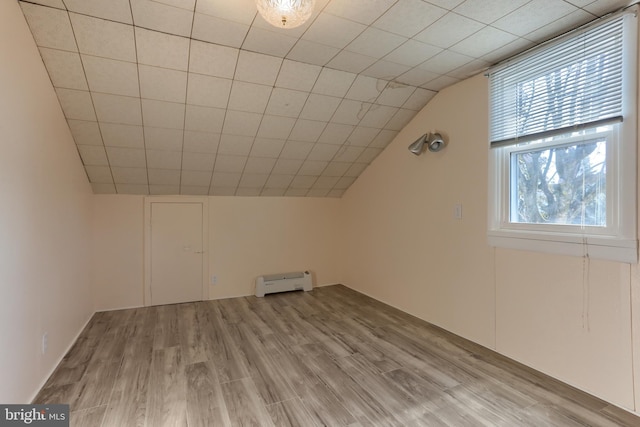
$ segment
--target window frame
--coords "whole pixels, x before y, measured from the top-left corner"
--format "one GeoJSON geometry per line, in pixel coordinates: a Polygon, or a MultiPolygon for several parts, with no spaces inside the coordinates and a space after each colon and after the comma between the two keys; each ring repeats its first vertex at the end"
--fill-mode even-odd
{"type": "Polygon", "coordinates": [[[637,109],[638,95],[637,90],[638,48],[637,15],[630,19],[625,19],[623,50],[624,65],[623,70],[623,121],[612,125],[614,130],[607,140],[606,178],[607,198],[607,225],[603,227],[585,227],[577,225],[533,224],[511,222],[510,212],[512,199],[511,188],[511,154],[556,146],[565,146],[567,142],[542,142],[502,146],[489,149],[488,242],[491,246],[548,253],[596,258],[631,263],[638,263],[638,245],[636,203],[637,195],[637,109]]]}

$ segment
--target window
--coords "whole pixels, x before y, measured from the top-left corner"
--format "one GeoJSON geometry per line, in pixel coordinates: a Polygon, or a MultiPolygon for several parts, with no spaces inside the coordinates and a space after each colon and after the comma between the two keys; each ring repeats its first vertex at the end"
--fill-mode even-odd
{"type": "Polygon", "coordinates": [[[636,205],[637,39],[636,14],[628,11],[571,33],[490,70],[490,133],[489,244],[496,246],[599,258],[637,263],[636,205]]]}

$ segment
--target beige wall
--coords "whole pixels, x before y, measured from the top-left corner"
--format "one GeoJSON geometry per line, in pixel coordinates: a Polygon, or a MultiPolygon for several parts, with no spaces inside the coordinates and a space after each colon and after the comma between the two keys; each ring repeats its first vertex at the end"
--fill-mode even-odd
{"type": "MultiPolygon", "coordinates": [[[[627,264],[492,248],[487,245],[488,93],[486,78],[477,76],[442,91],[425,107],[343,196],[344,233],[348,236],[345,248],[344,280],[347,285],[585,390],[628,409],[634,409],[631,327],[631,285],[638,308],[638,272],[627,264]],[[449,146],[441,152],[414,156],[406,149],[410,143],[426,131],[440,131],[449,141],[449,146]],[[453,219],[455,203],[462,203],[462,220],[453,219]]],[[[640,330],[640,323],[636,317],[634,331],[640,330]]],[[[640,352],[636,341],[635,355],[640,352]]]]}
{"type": "Polygon", "coordinates": [[[91,232],[91,191],[74,144],[35,44],[16,1],[1,1],[0,6],[0,267],[0,403],[28,403],[57,364],[93,312],[90,285],[89,237],[91,232]],[[49,347],[45,356],[41,352],[41,339],[46,331],[49,337],[49,347]]]}
{"type": "MultiPolygon", "coordinates": [[[[255,278],[263,274],[303,270],[311,270],[315,285],[331,284],[339,281],[338,234],[339,199],[230,197],[208,197],[209,243],[208,258],[209,276],[216,275],[219,283],[209,286],[209,298],[214,299],[254,294],[255,278]]],[[[96,310],[109,310],[143,305],[144,262],[143,255],[143,222],[144,196],[98,195],[94,199],[93,281],[96,310]]]]}

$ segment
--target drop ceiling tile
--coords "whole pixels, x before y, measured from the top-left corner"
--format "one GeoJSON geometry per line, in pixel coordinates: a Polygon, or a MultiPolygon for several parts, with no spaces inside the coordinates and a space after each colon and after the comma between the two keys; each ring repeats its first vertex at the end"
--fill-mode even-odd
{"type": "Polygon", "coordinates": [[[31,3],[47,6],[59,9],[66,10],[66,8],[62,1],[63,0],[31,0],[31,3]]]}
{"type": "Polygon", "coordinates": [[[327,66],[341,70],[356,73],[360,73],[378,60],[375,58],[360,54],[343,50],[330,61],[327,66]]]}
{"type": "Polygon", "coordinates": [[[339,177],[345,174],[351,165],[351,163],[337,162],[330,162],[322,173],[323,176],[331,176],[338,177],[334,182],[332,186],[333,188],[340,181],[339,177]]]}
{"type": "MultiPolygon", "coordinates": [[[[182,150],[183,144],[183,129],[176,129],[160,128],[145,126],[144,128],[145,148],[152,149],[174,151],[178,151],[182,150]]],[[[190,133],[187,130],[185,136],[190,133]]],[[[185,150],[186,148],[186,142],[185,144],[185,150]]]]}
{"type": "Polygon", "coordinates": [[[403,85],[403,84],[392,82],[387,86],[377,99],[376,103],[389,106],[400,107],[406,102],[416,89],[414,86],[403,85]]]}
{"type": "Polygon", "coordinates": [[[183,71],[187,71],[189,63],[190,46],[188,38],[158,32],[136,27],[135,30],[138,63],[142,64],[183,71]]]}
{"type": "Polygon", "coordinates": [[[378,148],[370,147],[365,149],[363,153],[358,157],[357,161],[363,163],[369,163],[373,161],[383,150],[378,148]]]}
{"type": "Polygon", "coordinates": [[[207,1],[198,1],[196,5],[196,11],[201,13],[218,17],[227,20],[245,24],[247,25],[251,25],[256,15],[257,11],[256,5],[254,0],[236,0],[232,1],[224,0],[209,0],[207,1]]]}
{"type": "Polygon", "coordinates": [[[45,47],[69,51],[78,51],[74,35],[67,12],[46,7],[23,2],[19,2],[20,5],[31,30],[34,40],[39,47],[45,47]]]}
{"type": "Polygon", "coordinates": [[[341,198],[345,192],[345,190],[341,189],[334,189],[336,188],[332,189],[326,194],[326,197],[335,198],[341,198]]]}
{"type": "Polygon", "coordinates": [[[236,191],[236,196],[245,197],[255,197],[259,196],[262,190],[262,187],[249,187],[251,188],[243,187],[239,187],[236,191]]]}
{"type": "Polygon", "coordinates": [[[331,121],[335,123],[357,125],[364,116],[365,116],[371,105],[370,103],[356,101],[348,99],[344,99],[336,111],[331,121]]]}
{"type": "Polygon", "coordinates": [[[135,63],[120,61],[92,56],[86,55],[82,55],[82,60],[90,89],[93,93],[97,92],[134,97],[139,96],[140,92],[138,81],[138,71],[135,63]]]}
{"type": "Polygon", "coordinates": [[[65,116],[68,119],[73,119],[89,121],[95,121],[96,117],[91,97],[89,92],[69,89],[58,88],[56,91],[59,101],[65,116]]]}
{"type": "Polygon", "coordinates": [[[177,186],[181,185],[180,184],[180,180],[181,174],[180,170],[157,169],[149,168],[148,171],[148,179],[150,185],[177,186]]]}
{"type": "Polygon", "coordinates": [[[369,165],[366,163],[353,163],[349,168],[345,174],[344,176],[347,177],[357,178],[367,167],[369,165]]]}
{"type": "Polygon", "coordinates": [[[482,73],[488,69],[492,64],[481,59],[476,59],[448,73],[448,76],[456,78],[462,80],[478,74],[482,73]]]}
{"type": "Polygon", "coordinates": [[[65,0],[65,4],[69,11],[76,12],[85,15],[92,16],[112,21],[116,21],[128,24],[132,24],[131,8],[128,0],[114,0],[106,2],[102,0],[65,0]]]}
{"type": "Polygon", "coordinates": [[[215,173],[219,172],[234,173],[240,173],[243,171],[247,158],[243,156],[218,155],[215,162],[214,169],[214,185],[219,185],[215,181],[215,173]]]}
{"type": "MultiPolygon", "coordinates": [[[[130,168],[146,168],[146,158],[144,149],[138,149],[115,147],[105,147],[111,168],[117,167],[130,168]]],[[[116,183],[125,181],[116,181],[116,183]]],[[[115,172],[114,174],[114,180],[115,178],[115,172]]]]}
{"type": "Polygon", "coordinates": [[[257,157],[270,158],[277,159],[279,156],[285,143],[285,139],[257,138],[256,138],[251,148],[250,156],[257,157]]]}
{"type": "Polygon", "coordinates": [[[131,8],[133,15],[133,19],[136,26],[147,28],[165,33],[188,37],[191,33],[194,16],[193,10],[184,9],[155,0],[130,0],[131,8]]]}
{"type": "Polygon", "coordinates": [[[318,178],[317,176],[303,176],[297,175],[292,181],[290,185],[291,189],[310,189],[318,178]]]}
{"type": "MultiPolygon", "coordinates": [[[[334,187],[334,186],[339,180],[339,176],[320,176],[316,182],[314,184],[312,188],[316,190],[322,190],[320,189],[328,190],[334,187]]],[[[320,196],[323,197],[325,196],[320,196]]]]}
{"type": "Polygon", "coordinates": [[[307,31],[303,34],[302,39],[341,49],[348,45],[352,41],[362,32],[367,28],[366,26],[346,19],[323,12],[318,17],[311,25],[307,31]]]}
{"type": "Polygon", "coordinates": [[[286,188],[272,188],[265,186],[260,194],[261,196],[268,197],[283,197],[285,194],[287,190],[286,188]]]}
{"type": "Polygon", "coordinates": [[[147,171],[145,168],[129,167],[112,167],[112,171],[115,184],[126,184],[143,185],[148,183],[147,176],[147,171]]]}
{"type": "Polygon", "coordinates": [[[234,196],[236,192],[236,187],[213,187],[213,185],[210,189],[209,195],[216,196],[234,196]]]}
{"type": "Polygon", "coordinates": [[[362,72],[362,74],[372,77],[387,80],[391,80],[411,69],[411,67],[404,65],[398,64],[388,61],[383,60],[379,60],[371,66],[362,72]]]}
{"type": "Polygon", "coordinates": [[[231,79],[234,75],[238,58],[239,49],[193,40],[191,44],[189,59],[189,72],[194,73],[203,74],[211,76],[231,79]]]}
{"type": "Polygon", "coordinates": [[[118,194],[147,195],[149,194],[149,189],[148,185],[140,184],[116,184],[116,189],[118,194]]]}
{"type": "Polygon", "coordinates": [[[370,26],[348,45],[345,48],[346,50],[362,54],[379,59],[386,55],[408,40],[407,38],[385,31],[370,26]]]}
{"type": "Polygon", "coordinates": [[[262,118],[261,114],[228,110],[225,118],[223,132],[225,134],[255,137],[257,133],[261,123],[262,118]]]}
{"type": "Polygon", "coordinates": [[[239,190],[244,187],[245,188],[262,188],[265,184],[270,174],[260,174],[246,173],[245,171],[242,175],[239,185],[239,190]]]}
{"type": "Polygon", "coordinates": [[[241,177],[241,173],[214,172],[212,178],[211,185],[215,187],[233,188],[235,189],[238,185],[240,181],[241,177]]]}
{"type": "MultiPolygon", "coordinates": [[[[284,146],[282,151],[280,154],[280,160],[286,159],[293,160],[302,160],[306,159],[315,144],[310,142],[298,141],[288,141],[284,146]]],[[[293,170],[293,163],[289,165],[292,169],[283,169],[285,165],[278,161],[274,173],[296,173],[298,169],[293,170]]],[[[302,164],[298,164],[298,168],[302,164]]]]}
{"type": "Polygon", "coordinates": [[[272,170],[275,164],[276,159],[271,158],[253,157],[249,157],[245,166],[244,173],[255,174],[269,174],[272,170]]]}
{"type": "Polygon", "coordinates": [[[155,150],[147,149],[146,152],[146,160],[148,168],[161,169],[168,169],[179,170],[181,167],[182,153],[178,151],[155,150]]]}
{"type": "Polygon", "coordinates": [[[313,87],[322,69],[321,67],[289,60],[284,60],[283,62],[275,85],[278,87],[309,92],[313,87]]]}
{"type": "Polygon", "coordinates": [[[401,108],[394,116],[386,125],[385,128],[389,130],[394,130],[399,131],[403,129],[411,120],[416,115],[416,111],[401,108]]]}
{"type": "Polygon", "coordinates": [[[530,0],[513,0],[508,2],[501,0],[467,0],[454,9],[455,12],[473,20],[481,22],[485,24],[490,24],[500,18],[517,9],[528,2],[530,0]]]}
{"type": "Polygon", "coordinates": [[[177,195],[181,194],[180,190],[178,185],[155,185],[149,184],[149,195],[177,195]]]}
{"type": "Polygon", "coordinates": [[[111,174],[111,169],[107,166],[84,166],[91,183],[113,183],[113,178],[111,174]]]}
{"type": "Polygon", "coordinates": [[[257,136],[267,138],[282,139],[286,139],[289,135],[294,125],[296,120],[293,118],[278,116],[265,115],[262,120],[257,136]]]}
{"type": "Polygon", "coordinates": [[[282,33],[268,30],[252,26],[249,31],[242,45],[242,49],[280,57],[285,57],[287,54],[296,43],[297,39],[282,33]]]}
{"type": "Polygon", "coordinates": [[[200,106],[222,108],[226,108],[228,103],[232,80],[204,75],[189,73],[188,79],[187,100],[187,104],[200,106]]]}
{"type": "Polygon", "coordinates": [[[184,143],[183,148],[185,152],[206,153],[211,153],[215,154],[218,150],[220,139],[220,134],[212,133],[189,131],[184,131],[184,143]]]}
{"type": "Polygon", "coordinates": [[[340,145],[326,144],[318,143],[313,145],[313,149],[309,152],[307,159],[310,160],[323,161],[327,161],[331,160],[340,148],[340,145]]]}
{"type": "Polygon", "coordinates": [[[195,13],[192,35],[193,39],[200,40],[225,46],[240,48],[249,30],[249,25],[242,24],[199,13],[195,13]]]}
{"type": "MultiPolygon", "coordinates": [[[[345,190],[348,188],[355,182],[356,178],[354,177],[342,176],[334,186],[334,190],[345,190]]],[[[352,166],[352,164],[347,164],[348,166],[352,166]]]]}
{"type": "Polygon", "coordinates": [[[183,186],[182,185],[180,194],[187,195],[197,195],[201,196],[208,195],[209,193],[209,187],[207,186],[200,187],[196,186],[183,186]]]}
{"type": "MultiPolygon", "coordinates": [[[[185,105],[180,103],[176,103],[147,99],[142,99],[142,108],[144,124],[145,126],[154,127],[161,127],[173,129],[183,129],[185,126],[185,105]]],[[[189,116],[189,107],[187,110],[187,119],[189,116]]],[[[202,107],[188,106],[194,108],[204,108],[202,107]]]]}
{"type": "Polygon", "coordinates": [[[457,83],[460,79],[449,76],[443,75],[426,83],[422,86],[423,88],[434,91],[438,91],[453,84],[457,83]]]}
{"type": "Polygon", "coordinates": [[[356,74],[328,68],[323,68],[317,79],[313,87],[312,92],[317,94],[328,95],[336,97],[344,97],[353,83],[357,76],[356,74]]]}
{"type": "Polygon", "coordinates": [[[450,47],[450,50],[475,58],[478,58],[512,42],[516,40],[518,36],[497,29],[489,26],[487,26],[460,42],[450,47]]]}
{"type": "Polygon", "coordinates": [[[328,13],[367,25],[370,25],[390,8],[398,0],[333,0],[328,5],[324,11],[328,13]]]}
{"type": "Polygon", "coordinates": [[[105,146],[135,148],[145,148],[144,139],[142,126],[137,126],[107,123],[101,123],[100,128],[105,146]]]}
{"type": "Polygon", "coordinates": [[[131,62],[136,62],[136,50],[133,27],[129,25],[108,21],[74,13],[69,14],[73,26],[73,30],[78,44],[79,51],[84,54],[131,62]]]}
{"type": "Polygon", "coordinates": [[[341,124],[335,123],[329,123],[323,132],[318,141],[318,142],[326,144],[341,145],[344,143],[356,127],[352,125],[341,124]]]}
{"type": "Polygon", "coordinates": [[[394,138],[398,135],[398,131],[383,129],[371,142],[368,147],[381,148],[385,148],[388,144],[392,142],[394,138]]]}
{"type": "Polygon", "coordinates": [[[593,15],[581,9],[577,9],[577,10],[527,34],[526,38],[533,41],[542,40],[547,40],[565,33],[567,28],[576,28],[589,22],[594,19],[593,15]]]}
{"type": "Polygon", "coordinates": [[[212,168],[206,171],[184,170],[181,173],[181,178],[180,182],[182,186],[191,186],[206,187],[208,188],[212,180],[212,168]]]}
{"type": "Polygon", "coordinates": [[[325,168],[327,167],[328,163],[327,161],[305,160],[302,165],[298,172],[298,176],[312,176],[316,177],[320,175],[325,168]]]}
{"type": "Polygon", "coordinates": [[[316,121],[310,120],[298,119],[291,132],[289,139],[299,141],[316,142],[319,138],[327,124],[327,122],[316,121]]]}
{"type": "Polygon", "coordinates": [[[276,174],[271,174],[266,182],[265,186],[269,188],[281,188],[286,189],[290,184],[294,177],[294,175],[276,174]]]}
{"type": "Polygon", "coordinates": [[[417,88],[413,94],[409,98],[402,107],[408,109],[419,111],[438,93],[436,92],[421,88],[417,88]]]}
{"type": "MultiPolygon", "coordinates": [[[[211,172],[213,171],[214,163],[216,158],[215,154],[204,153],[200,153],[184,152],[182,155],[182,170],[199,171],[206,171],[211,172]]],[[[201,184],[189,183],[188,185],[205,185],[201,184]]],[[[210,184],[207,180],[206,185],[210,184]]]]}
{"type": "Polygon", "coordinates": [[[64,88],[80,90],[88,90],[88,87],[79,54],[75,52],[70,52],[54,49],[44,48],[40,48],[40,52],[51,80],[54,87],[59,88],[64,88]]]}
{"type": "Polygon", "coordinates": [[[140,93],[142,98],[179,103],[185,103],[187,86],[187,72],[143,65],[139,65],[138,70],[140,85],[140,93]]]}
{"type": "Polygon", "coordinates": [[[524,38],[519,38],[513,42],[506,45],[501,48],[495,50],[484,56],[482,59],[489,63],[494,64],[499,62],[515,54],[523,52],[528,49],[533,47],[536,44],[524,38]]]}
{"type": "Polygon", "coordinates": [[[310,94],[300,115],[300,118],[305,119],[321,121],[326,121],[330,120],[341,102],[341,98],[316,94],[310,94]]]}
{"type": "Polygon", "coordinates": [[[383,128],[386,123],[396,114],[399,108],[377,104],[373,104],[367,113],[364,117],[359,124],[359,126],[365,126],[379,129],[383,128]]]}
{"type": "Polygon", "coordinates": [[[362,154],[365,149],[364,147],[359,147],[344,145],[338,152],[332,161],[343,162],[354,162],[362,154]]]}
{"type": "Polygon", "coordinates": [[[460,67],[473,60],[474,58],[451,51],[446,50],[422,63],[419,67],[428,71],[439,74],[445,74],[460,67]]]}
{"type": "Polygon", "coordinates": [[[217,153],[227,155],[248,156],[254,143],[254,137],[250,136],[245,136],[222,134],[220,140],[220,142],[217,153]]]}
{"type": "Polygon", "coordinates": [[[224,109],[187,105],[185,119],[185,130],[197,131],[215,133],[221,133],[225,116],[225,111],[224,109]]]}
{"type": "Polygon", "coordinates": [[[283,61],[282,59],[277,57],[241,50],[238,59],[235,75],[235,80],[272,86],[274,85],[283,61]]]}
{"type": "Polygon", "coordinates": [[[289,52],[286,57],[287,59],[305,63],[323,66],[327,64],[334,56],[340,52],[340,49],[333,47],[301,39],[298,39],[297,43],[294,46],[289,52]]]}
{"type": "Polygon", "coordinates": [[[492,26],[502,30],[507,31],[520,36],[523,36],[539,28],[549,24],[576,10],[575,6],[570,5],[569,3],[552,0],[532,0],[527,4],[494,22],[492,26]]]}
{"type": "Polygon", "coordinates": [[[355,80],[350,89],[346,95],[346,98],[354,100],[372,102],[378,97],[387,86],[388,82],[380,79],[359,75],[355,80]]]}
{"type": "Polygon", "coordinates": [[[315,187],[310,189],[306,195],[306,197],[315,197],[322,198],[327,197],[330,191],[330,189],[322,188],[315,188],[315,187]]]}
{"type": "Polygon", "coordinates": [[[259,113],[264,113],[270,98],[272,90],[271,86],[262,85],[234,80],[228,106],[232,110],[259,113]]]}
{"type": "Polygon", "coordinates": [[[400,0],[392,7],[379,19],[374,23],[374,27],[407,37],[412,37],[447,13],[447,10],[433,5],[420,0],[400,0]]]}
{"type": "Polygon", "coordinates": [[[421,86],[428,82],[433,80],[439,76],[439,74],[423,69],[419,67],[417,67],[410,70],[397,78],[396,80],[401,83],[406,84],[413,86],[421,86]]]}
{"type": "Polygon", "coordinates": [[[305,197],[307,194],[309,190],[307,189],[302,189],[290,188],[286,190],[285,196],[288,197],[305,197]]]}
{"type": "Polygon", "coordinates": [[[97,121],[93,121],[75,120],[71,119],[67,121],[75,142],[79,145],[103,145],[103,141],[97,121]]]}
{"type": "Polygon", "coordinates": [[[430,45],[445,49],[463,40],[483,28],[485,26],[479,22],[464,16],[454,13],[448,13],[414,37],[418,41],[426,43],[430,45]]]}
{"type": "Polygon", "coordinates": [[[295,90],[291,90],[277,87],[273,89],[266,111],[267,114],[281,116],[294,117],[294,118],[299,116],[304,106],[308,96],[308,93],[295,90]]]}
{"type": "Polygon", "coordinates": [[[373,139],[377,136],[380,131],[380,128],[376,128],[360,126],[357,126],[347,140],[347,144],[351,146],[360,146],[364,147],[368,146],[373,139]]]}
{"type": "Polygon", "coordinates": [[[596,0],[589,4],[584,7],[585,10],[599,17],[604,15],[612,11],[620,8],[625,7],[633,3],[626,0],[596,0]]]}
{"type": "Polygon", "coordinates": [[[84,165],[87,166],[108,166],[109,164],[104,147],[95,145],[88,146],[84,145],[77,145],[77,147],[84,165]]]}
{"type": "Polygon", "coordinates": [[[270,174],[283,175],[291,175],[295,176],[298,171],[302,165],[303,159],[287,159],[280,157],[276,162],[276,164],[270,174]]]}
{"type": "Polygon", "coordinates": [[[413,67],[421,63],[442,51],[442,49],[436,46],[411,39],[388,54],[383,59],[391,62],[411,67],[413,67]]]}

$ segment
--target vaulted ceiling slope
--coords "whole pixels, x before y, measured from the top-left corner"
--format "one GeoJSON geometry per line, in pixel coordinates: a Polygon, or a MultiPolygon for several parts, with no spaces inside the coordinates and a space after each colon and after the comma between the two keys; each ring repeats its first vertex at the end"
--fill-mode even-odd
{"type": "Polygon", "coordinates": [[[288,31],[270,26],[257,12],[254,0],[29,0],[20,3],[62,107],[95,193],[340,197],[370,163],[439,90],[546,39],[628,4],[628,0],[316,0],[315,14],[305,25],[288,31]]]}

